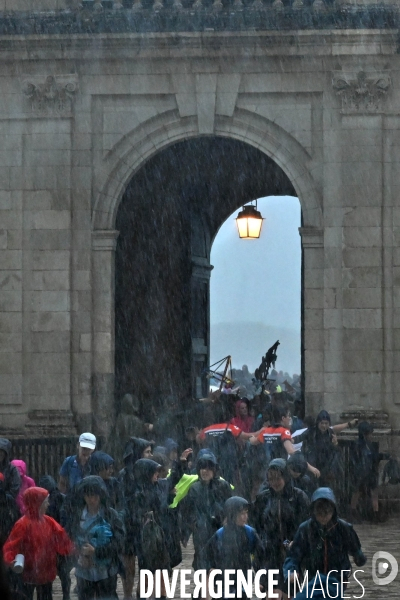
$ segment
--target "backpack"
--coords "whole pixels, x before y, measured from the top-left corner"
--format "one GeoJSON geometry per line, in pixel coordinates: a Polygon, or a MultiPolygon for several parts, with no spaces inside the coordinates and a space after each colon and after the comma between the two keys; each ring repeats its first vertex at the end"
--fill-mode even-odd
{"type": "MultiPolygon", "coordinates": [[[[254,550],[256,539],[255,530],[251,527],[248,525],[244,525],[246,536],[248,540],[250,547],[250,552],[253,552],[254,550]]],[[[223,538],[224,528],[225,527],[221,527],[216,533],[216,538],[217,536],[218,541],[222,541],[223,538]]]]}
{"type": "MultiPolygon", "coordinates": [[[[112,530],[110,525],[103,517],[98,516],[96,520],[88,525],[85,524],[81,525],[78,540],[80,546],[87,542],[95,548],[101,548],[110,544],[113,536],[112,530]]],[[[100,559],[95,557],[91,560],[98,566],[104,566],[109,568],[112,562],[112,556],[107,556],[100,559]]]]}
{"type": "Polygon", "coordinates": [[[155,521],[153,511],[144,514],[143,523],[141,530],[141,551],[144,564],[146,568],[153,572],[157,569],[164,569],[169,568],[170,564],[169,555],[166,546],[164,533],[159,524],[155,521]]]}
{"type": "MultiPolygon", "coordinates": [[[[244,527],[249,546],[249,550],[251,557],[251,562],[253,563],[255,547],[256,547],[256,537],[255,530],[248,525],[244,525],[244,527]]],[[[224,535],[224,527],[221,527],[215,534],[219,545],[221,549],[221,547],[224,535]]]]}
{"type": "Polygon", "coordinates": [[[388,479],[388,483],[394,485],[400,483],[400,466],[396,458],[390,458],[386,464],[384,468],[383,475],[383,482],[386,483],[386,479],[388,479]]]}

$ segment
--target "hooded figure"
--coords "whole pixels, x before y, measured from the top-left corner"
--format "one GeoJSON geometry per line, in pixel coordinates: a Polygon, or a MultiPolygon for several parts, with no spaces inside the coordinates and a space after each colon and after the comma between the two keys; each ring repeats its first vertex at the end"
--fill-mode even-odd
{"type": "Polygon", "coordinates": [[[52,476],[48,475],[45,475],[40,478],[39,482],[39,486],[47,490],[49,494],[48,498],[49,500],[49,505],[46,514],[52,518],[59,523],[61,522],[61,517],[60,513],[64,500],[65,496],[58,489],[56,482],[52,476]]]}
{"type": "Polygon", "coordinates": [[[310,499],[317,486],[317,484],[313,476],[310,477],[307,473],[308,465],[304,456],[300,451],[288,456],[287,462],[287,466],[292,482],[293,486],[304,491],[310,499]]]}
{"type": "MultiPolygon", "coordinates": [[[[192,476],[184,473],[183,464],[181,460],[171,460],[166,453],[156,453],[156,447],[152,458],[161,465],[158,481],[158,485],[160,489],[162,502],[161,521],[162,528],[165,534],[165,538],[170,560],[171,569],[182,562],[181,536],[181,517],[178,505],[180,501],[186,494],[193,481],[198,479],[197,475],[192,476]]],[[[176,442],[167,439],[165,444],[172,448],[176,447],[176,442]]]]}
{"type": "Polygon", "coordinates": [[[247,433],[251,433],[254,424],[255,418],[249,414],[249,402],[247,398],[243,398],[235,402],[235,416],[230,423],[238,427],[243,431],[247,433]]]}
{"type": "Polygon", "coordinates": [[[197,570],[199,562],[199,553],[206,543],[223,523],[225,501],[231,497],[231,489],[229,484],[218,476],[218,464],[215,455],[208,449],[204,449],[198,453],[196,465],[196,469],[199,479],[191,486],[187,495],[180,503],[183,524],[182,529],[183,544],[187,543],[191,533],[193,534],[193,542],[195,551],[193,563],[193,568],[197,570]]]}
{"type": "Polygon", "coordinates": [[[125,445],[123,456],[123,460],[126,467],[133,466],[138,459],[144,458],[143,454],[148,447],[153,448],[154,444],[146,439],[142,438],[131,437],[125,445]]]}
{"type": "Polygon", "coordinates": [[[351,466],[353,467],[352,472],[353,477],[356,481],[358,486],[362,485],[369,489],[374,489],[378,487],[379,462],[382,460],[389,460],[391,454],[378,452],[378,445],[370,439],[374,429],[371,423],[365,421],[358,424],[358,441],[352,449],[350,455],[351,466]]]}
{"type": "Polygon", "coordinates": [[[134,486],[132,496],[126,499],[126,509],[125,513],[126,519],[127,540],[135,549],[135,553],[138,557],[139,569],[146,568],[152,570],[156,568],[163,569],[171,567],[163,530],[163,512],[172,500],[173,494],[165,496],[165,490],[159,485],[158,478],[159,471],[161,466],[151,459],[139,459],[133,467],[134,486]]]}
{"type": "Polygon", "coordinates": [[[16,498],[16,501],[22,515],[25,514],[25,508],[23,500],[23,494],[25,490],[36,485],[34,480],[31,477],[27,476],[27,468],[26,463],[22,460],[12,460],[10,464],[16,467],[18,471],[20,476],[21,484],[19,492],[16,498]]]}
{"type": "MultiPolygon", "coordinates": [[[[342,459],[341,450],[337,443],[334,430],[331,426],[331,418],[329,414],[326,410],[321,410],[316,419],[315,425],[309,428],[302,434],[296,437],[296,442],[303,442],[302,451],[308,463],[316,467],[320,472],[319,485],[335,485],[335,482],[343,481],[344,477],[343,463],[342,459]]],[[[334,426],[339,430],[348,425],[338,425],[334,426]]]]}
{"type": "Polygon", "coordinates": [[[25,491],[23,500],[26,508],[26,513],[14,526],[3,548],[5,563],[12,564],[17,554],[22,554],[26,558],[22,576],[24,583],[33,586],[39,586],[49,584],[55,579],[57,572],[57,554],[64,555],[71,554],[74,548],[72,543],[65,531],[55,520],[44,514],[48,504],[44,504],[49,495],[46,489],[38,487],[31,487],[25,491]]]}
{"type": "Polygon", "coordinates": [[[136,488],[141,490],[146,489],[151,489],[154,482],[152,479],[155,474],[159,471],[161,465],[160,465],[153,460],[145,458],[140,458],[142,459],[137,460],[133,466],[133,474],[136,486],[136,488]]]}
{"type": "Polygon", "coordinates": [[[120,555],[123,549],[124,531],[123,524],[117,512],[109,506],[109,501],[107,489],[102,477],[91,475],[82,480],[75,489],[76,501],[74,505],[74,511],[68,523],[67,530],[79,552],[79,556],[76,566],[76,573],[78,584],[78,597],[83,598],[95,589],[98,598],[117,598],[116,591],[116,579],[120,564],[120,555]],[[89,502],[92,497],[98,498],[97,511],[92,511],[89,502]],[[94,549],[92,554],[88,556],[86,552],[87,544],[94,549]]]}
{"type": "Polygon", "coordinates": [[[284,565],[284,574],[286,579],[290,578],[290,573],[308,571],[309,581],[318,573],[327,575],[331,571],[341,572],[347,570],[350,575],[351,567],[349,555],[353,557],[355,563],[359,568],[365,564],[366,559],[361,549],[359,538],[351,525],[338,517],[337,512],[337,502],[333,492],[330,488],[322,487],[316,490],[312,497],[310,506],[311,518],[301,524],[295,536],[284,565]]]}
{"type": "Polygon", "coordinates": [[[112,437],[113,442],[110,448],[111,455],[115,457],[119,463],[122,458],[120,441],[133,437],[138,438],[144,438],[150,430],[149,424],[146,424],[140,417],[140,401],[136,395],[127,393],[123,396],[119,413],[117,417],[114,430],[114,434],[112,437]]]}
{"type": "Polygon", "coordinates": [[[118,480],[121,485],[121,490],[123,498],[123,507],[127,518],[124,519],[126,530],[125,546],[123,556],[125,575],[122,580],[123,584],[124,597],[128,598],[132,596],[133,586],[135,571],[135,558],[137,553],[136,542],[137,535],[135,530],[136,526],[126,513],[131,500],[136,489],[136,486],[133,471],[134,464],[139,460],[143,458],[150,458],[152,454],[153,443],[142,438],[131,437],[126,444],[123,453],[123,458],[125,466],[120,472],[118,476],[118,480]]]}
{"type": "Polygon", "coordinates": [[[178,445],[176,441],[171,438],[167,438],[165,442],[165,446],[166,452],[167,455],[170,460],[176,460],[178,457],[177,453],[178,449],[178,445]]]}
{"type": "MultiPolygon", "coordinates": [[[[44,475],[39,480],[39,486],[47,490],[49,494],[48,498],[49,503],[46,514],[54,519],[56,522],[61,524],[61,509],[64,503],[65,495],[61,493],[57,486],[57,484],[53,477],[49,475],[44,475]]],[[[58,555],[57,560],[57,571],[61,584],[63,596],[63,599],[68,599],[70,596],[71,580],[70,573],[73,566],[73,557],[67,556],[69,557],[58,555]]]]}
{"type": "Polygon", "coordinates": [[[208,448],[202,448],[198,453],[196,458],[196,462],[194,471],[199,477],[199,472],[203,465],[209,463],[207,462],[212,462],[215,472],[219,474],[219,465],[215,454],[208,448]]]}
{"type": "Polygon", "coordinates": [[[109,497],[109,505],[117,511],[123,511],[123,495],[121,490],[121,486],[117,478],[112,476],[113,471],[114,459],[107,453],[100,451],[96,451],[91,458],[91,474],[100,476],[103,480],[107,489],[109,497]]]}
{"type": "Polygon", "coordinates": [[[131,437],[125,445],[123,456],[125,467],[119,472],[118,479],[122,487],[122,493],[124,498],[129,498],[132,494],[134,487],[133,465],[141,458],[151,458],[152,455],[153,443],[143,438],[139,438],[131,437]]]}
{"type": "Polygon", "coordinates": [[[5,438],[0,438],[0,471],[4,476],[4,488],[6,492],[10,494],[15,498],[17,497],[20,488],[21,482],[19,473],[16,467],[10,463],[11,442],[5,438]]]}
{"type": "Polygon", "coordinates": [[[268,488],[264,487],[257,496],[253,504],[251,515],[251,523],[255,528],[265,546],[266,569],[279,569],[280,573],[278,589],[283,591],[283,576],[282,569],[288,545],[293,539],[298,527],[307,517],[309,513],[309,499],[303,491],[294,487],[288,473],[286,461],[280,457],[270,461],[267,474],[268,488]]]}
{"type": "Polygon", "coordinates": [[[374,430],[373,426],[369,422],[363,421],[358,424],[358,442],[354,444],[350,452],[350,456],[351,480],[354,486],[351,500],[352,518],[354,523],[362,521],[357,509],[359,500],[361,495],[367,496],[371,496],[373,512],[373,520],[378,521],[379,502],[378,497],[379,462],[382,460],[390,460],[390,454],[386,453],[380,453],[378,444],[372,441],[371,436],[374,430]]]}
{"type": "Polygon", "coordinates": [[[11,532],[12,528],[21,515],[15,500],[11,495],[5,492],[4,480],[4,476],[0,473],[0,550],[11,532]]]}
{"type": "MultiPolygon", "coordinates": [[[[249,504],[243,497],[233,496],[226,501],[224,506],[225,524],[212,537],[201,552],[200,557],[200,568],[207,569],[219,569],[223,572],[219,580],[223,580],[225,570],[232,569],[236,571],[241,571],[246,575],[247,571],[253,568],[257,571],[263,565],[263,546],[255,530],[247,524],[247,519],[249,504]]],[[[224,590],[224,597],[228,592],[237,594],[236,585],[232,585],[230,590],[224,590]]],[[[241,597],[248,598],[243,593],[241,597]]]]}

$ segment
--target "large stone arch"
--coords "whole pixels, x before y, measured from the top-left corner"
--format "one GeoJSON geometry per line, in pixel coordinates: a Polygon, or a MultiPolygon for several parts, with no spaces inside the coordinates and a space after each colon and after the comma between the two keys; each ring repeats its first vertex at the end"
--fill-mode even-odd
{"type": "MultiPolygon", "coordinates": [[[[154,154],[179,141],[198,136],[197,119],[192,117],[181,119],[176,111],[170,111],[150,120],[120,140],[109,153],[101,170],[104,175],[104,181],[95,182],[95,203],[92,218],[93,230],[113,230],[118,206],[128,182],[137,170],[154,154]]],[[[296,139],[275,123],[245,110],[236,110],[232,118],[216,116],[214,134],[243,141],[259,149],[275,161],[287,175],[295,188],[301,204],[305,226],[321,229],[322,225],[321,192],[312,175],[312,162],[307,152],[296,139]]]]}
{"type": "MultiPolygon", "coordinates": [[[[120,202],[129,181],[148,159],[175,143],[199,136],[196,117],[180,118],[177,111],[170,111],[145,123],[120,140],[105,158],[94,186],[95,200],[92,218],[93,238],[93,276],[92,280],[93,316],[93,413],[96,432],[107,434],[107,423],[113,422],[115,329],[114,300],[114,268],[116,241],[118,233],[115,229],[116,216],[120,202]]],[[[318,307],[323,305],[323,281],[322,226],[321,194],[312,172],[313,164],[309,155],[297,140],[276,124],[264,118],[244,110],[236,110],[232,118],[217,116],[215,120],[214,136],[230,138],[244,142],[260,150],[274,161],[288,177],[296,191],[302,207],[303,223],[301,231],[304,261],[304,295],[309,288],[318,307]]],[[[310,344],[312,354],[302,353],[305,361],[303,369],[307,373],[307,361],[310,360],[311,374],[305,386],[310,411],[319,403],[322,393],[322,368],[323,338],[321,335],[317,349],[313,340],[310,344]],[[321,372],[315,373],[315,364],[321,372]],[[316,352],[321,356],[316,360],[316,352]]],[[[315,338],[315,329],[323,329],[323,321],[316,323],[314,315],[310,314],[311,320],[304,314],[304,348],[308,347],[308,336],[315,338]]]]}

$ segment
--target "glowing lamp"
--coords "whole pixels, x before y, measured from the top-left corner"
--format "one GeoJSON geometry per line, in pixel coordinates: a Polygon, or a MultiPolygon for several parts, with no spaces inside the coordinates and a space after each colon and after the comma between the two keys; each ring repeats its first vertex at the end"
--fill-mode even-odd
{"type": "Polygon", "coordinates": [[[261,214],[257,209],[257,203],[256,206],[250,205],[243,206],[243,210],[239,212],[236,221],[240,239],[258,239],[260,236],[263,220],[264,220],[261,214]]]}

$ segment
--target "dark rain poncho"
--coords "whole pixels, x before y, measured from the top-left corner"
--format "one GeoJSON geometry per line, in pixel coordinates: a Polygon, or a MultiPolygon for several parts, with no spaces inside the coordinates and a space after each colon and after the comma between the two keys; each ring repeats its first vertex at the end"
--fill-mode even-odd
{"type": "Polygon", "coordinates": [[[314,476],[309,476],[307,473],[308,466],[307,461],[302,453],[296,452],[288,457],[287,463],[287,467],[292,469],[295,472],[300,474],[300,476],[295,478],[291,476],[291,480],[293,487],[303,490],[310,499],[316,489],[318,485],[314,476]]]}
{"type": "Polygon", "coordinates": [[[204,451],[197,463],[197,469],[200,478],[200,470],[203,460],[215,463],[214,477],[208,484],[200,479],[192,485],[187,495],[180,503],[183,527],[182,534],[185,543],[193,533],[193,542],[195,551],[193,563],[193,568],[198,570],[199,558],[199,553],[211,537],[223,524],[225,501],[232,495],[230,485],[216,475],[218,466],[215,456],[208,450],[208,454],[204,451]]]}
{"type": "Polygon", "coordinates": [[[317,468],[320,472],[319,485],[329,485],[339,480],[343,480],[344,474],[342,456],[340,447],[334,444],[332,440],[334,434],[330,426],[325,432],[321,432],[318,426],[319,423],[324,420],[331,422],[330,415],[326,410],[321,410],[316,419],[316,424],[308,429],[300,435],[296,437],[296,442],[303,442],[302,451],[308,463],[317,468]]]}
{"type": "Polygon", "coordinates": [[[288,578],[288,571],[298,573],[308,571],[309,580],[313,578],[318,570],[320,574],[327,574],[332,570],[337,570],[340,577],[340,571],[347,570],[350,576],[351,566],[349,555],[353,556],[356,565],[360,567],[365,564],[366,559],[362,551],[359,539],[352,525],[338,518],[336,510],[336,499],[331,489],[320,487],[313,495],[310,507],[311,512],[315,502],[320,499],[325,499],[331,502],[335,510],[333,518],[327,526],[320,525],[313,514],[308,520],[301,524],[295,536],[284,565],[284,577],[288,578]]]}
{"type": "MultiPolygon", "coordinates": [[[[286,462],[282,459],[274,459],[270,464],[270,468],[276,468],[281,471],[286,481],[284,489],[279,494],[271,488],[265,489],[258,494],[253,504],[251,514],[251,523],[255,528],[265,547],[265,569],[282,569],[286,556],[285,541],[292,541],[299,526],[309,516],[309,499],[303,491],[294,487],[290,481],[286,469],[286,462]]],[[[280,584],[284,583],[281,575],[280,584]]]]}
{"type": "Polygon", "coordinates": [[[150,441],[140,438],[131,437],[126,444],[124,450],[123,459],[126,466],[118,473],[118,480],[121,485],[122,494],[124,499],[131,496],[135,488],[133,470],[134,465],[142,456],[145,449],[153,445],[150,441]]]}
{"type": "Polygon", "coordinates": [[[162,528],[165,534],[165,538],[170,560],[171,569],[176,566],[182,561],[181,537],[181,519],[180,506],[171,507],[175,498],[175,487],[184,475],[181,461],[173,461],[171,467],[169,474],[167,478],[158,480],[158,484],[162,492],[161,501],[162,504],[161,519],[162,528]]]}
{"type": "MultiPolygon", "coordinates": [[[[133,468],[133,476],[134,484],[131,497],[125,498],[125,518],[127,533],[126,545],[134,549],[134,553],[138,556],[139,568],[154,570],[154,565],[159,569],[170,569],[170,559],[165,538],[163,527],[164,510],[173,499],[172,491],[164,483],[152,482],[152,478],[161,465],[150,459],[138,459],[133,468]],[[149,513],[152,513],[152,518],[158,527],[153,528],[157,535],[157,539],[152,540],[145,536],[144,524],[150,519],[149,513]],[[154,542],[153,552],[149,550],[154,542]]],[[[152,529],[147,527],[146,531],[152,529]]]]}
{"type": "MultiPolygon", "coordinates": [[[[105,485],[107,489],[109,497],[109,506],[110,506],[119,512],[123,510],[123,495],[120,483],[116,477],[110,477],[107,479],[103,479],[105,485]]],[[[114,463],[114,459],[107,453],[100,451],[96,451],[91,457],[91,473],[94,475],[100,475],[102,471],[111,467],[114,463]]]]}
{"type": "Polygon", "coordinates": [[[4,482],[0,480],[0,549],[1,549],[16,522],[21,516],[20,512],[15,500],[11,495],[6,493],[5,489],[4,482]]]}
{"type": "Polygon", "coordinates": [[[45,475],[40,478],[39,483],[39,487],[46,489],[49,493],[49,505],[46,514],[52,518],[59,523],[61,523],[61,510],[65,499],[65,495],[58,490],[57,485],[53,477],[49,475],[45,475]]]}
{"type": "Polygon", "coordinates": [[[361,422],[358,426],[358,441],[352,445],[350,452],[350,462],[352,478],[352,482],[355,490],[363,487],[370,490],[378,487],[379,471],[379,461],[390,459],[390,454],[384,453],[380,453],[376,443],[367,441],[365,436],[373,432],[373,426],[367,422],[361,422]]]}
{"type": "Polygon", "coordinates": [[[14,498],[16,498],[19,492],[21,484],[20,476],[17,468],[13,465],[10,462],[11,443],[8,439],[4,438],[0,438],[0,450],[4,451],[5,455],[4,461],[0,462],[0,473],[2,473],[4,477],[4,489],[6,493],[11,495],[14,498]]]}

